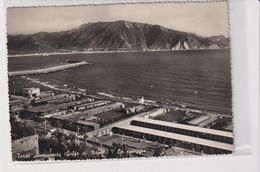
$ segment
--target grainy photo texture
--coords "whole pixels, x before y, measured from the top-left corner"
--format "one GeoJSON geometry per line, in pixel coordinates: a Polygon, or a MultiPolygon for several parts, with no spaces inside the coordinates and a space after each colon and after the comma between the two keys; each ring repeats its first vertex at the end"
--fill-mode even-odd
{"type": "Polygon", "coordinates": [[[234,152],[233,139],[231,72],[230,55],[230,45],[228,21],[228,5],[226,1],[215,2],[207,2],[119,4],[49,7],[7,8],[8,66],[10,119],[12,144],[12,161],[40,161],[100,159],[173,156],[205,155],[212,154],[230,154],[234,152]]]}

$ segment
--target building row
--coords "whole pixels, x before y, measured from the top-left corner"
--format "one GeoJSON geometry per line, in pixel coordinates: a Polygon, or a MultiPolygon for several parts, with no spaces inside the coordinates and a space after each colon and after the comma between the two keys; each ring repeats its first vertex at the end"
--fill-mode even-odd
{"type": "Polygon", "coordinates": [[[99,107],[93,108],[94,109],[89,109],[85,111],[78,111],[64,114],[64,111],[59,112],[58,111],[56,115],[53,115],[49,117],[49,120],[53,126],[70,130],[75,131],[79,128],[80,131],[83,132],[87,132],[95,130],[101,127],[100,126],[98,123],[88,121],[91,119],[89,118],[93,116],[93,115],[109,111],[114,110],[119,110],[123,108],[124,108],[124,104],[120,102],[117,102],[109,104],[99,107]]]}
{"type": "Polygon", "coordinates": [[[183,124],[169,122],[157,120],[153,120],[142,118],[137,118],[132,120],[130,124],[135,126],[139,126],[141,127],[154,129],[173,133],[185,135],[192,137],[200,138],[215,141],[231,144],[233,144],[233,134],[230,132],[205,128],[194,126],[183,124]]]}
{"type": "Polygon", "coordinates": [[[84,117],[89,118],[87,117],[92,116],[100,113],[107,112],[113,110],[119,110],[123,108],[124,108],[124,104],[120,102],[117,102],[109,104],[99,107],[95,107],[97,108],[90,109],[83,111],[79,111],[70,113],[60,116],[53,116],[53,118],[64,119],[76,119],[81,118],[83,119],[84,117]]]}
{"type": "Polygon", "coordinates": [[[81,111],[87,109],[93,108],[105,105],[109,103],[111,103],[111,101],[104,100],[100,100],[98,101],[92,102],[78,105],[74,106],[73,107],[74,110],[78,110],[81,111]]]}
{"type": "Polygon", "coordinates": [[[60,106],[67,107],[79,105],[91,102],[95,101],[94,98],[86,97],[88,98],[85,97],[84,99],[76,101],[71,101],[60,104],[60,106]]]}
{"type": "Polygon", "coordinates": [[[59,128],[61,128],[76,132],[83,132],[83,133],[95,130],[100,128],[100,125],[97,123],[87,121],[79,120],[74,121],[74,120],[61,119],[52,117],[49,119],[52,126],[59,128]]]}
{"type": "Polygon", "coordinates": [[[144,118],[150,119],[151,118],[155,118],[159,116],[164,115],[167,111],[167,109],[163,108],[157,108],[150,111],[146,112],[145,112],[139,115],[140,116],[144,118]]]}
{"type": "Polygon", "coordinates": [[[216,154],[233,153],[233,136],[232,132],[229,132],[199,127],[187,125],[168,122],[156,120],[137,117],[133,119],[129,125],[120,125],[112,128],[113,133],[130,136],[170,145],[170,144],[179,147],[192,150],[194,151],[201,152],[208,154],[216,154]]]}
{"type": "Polygon", "coordinates": [[[55,104],[58,103],[63,103],[73,101],[77,98],[76,97],[74,94],[69,95],[71,94],[62,94],[58,95],[55,95],[42,98],[35,99],[31,101],[31,104],[34,105],[41,105],[51,103],[55,104]]]}

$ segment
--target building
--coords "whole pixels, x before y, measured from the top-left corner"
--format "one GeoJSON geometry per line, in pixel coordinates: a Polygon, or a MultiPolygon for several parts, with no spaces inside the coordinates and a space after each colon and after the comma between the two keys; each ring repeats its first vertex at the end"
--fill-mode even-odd
{"type": "Polygon", "coordinates": [[[89,116],[84,118],[86,122],[87,121],[97,121],[98,119],[98,117],[94,116],[89,116]]]}
{"type": "Polygon", "coordinates": [[[52,126],[60,128],[65,129],[72,131],[77,132],[77,131],[85,133],[86,132],[92,131],[100,128],[100,125],[97,123],[87,121],[79,120],[64,119],[57,117],[52,117],[50,118],[51,124],[52,126]]]}
{"type": "Polygon", "coordinates": [[[208,127],[213,124],[215,124],[218,119],[217,117],[211,117],[211,118],[207,120],[200,123],[199,124],[200,127],[208,127]]]}
{"type": "Polygon", "coordinates": [[[149,100],[145,100],[143,96],[141,99],[137,99],[141,105],[142,104],[151,105],[152,104],[153,106],[156,102],[157,101],[149,100]]]}
{"type": "Polygon", "coordinates": [[[70,113],[69,113],[62,115],[56,115],[51,117],[53,121],[54,120],[67,120],[74,121],[78,119],[84,119],[86,122],[89,118],[89,117],[100,113],[107,112],[113,110],[119,110],[123,108],[124,108],[124,104],[120,102],[116,102],[104,106],[98,107],[91,109],[90,109],[83,111],[78,111],[70,113]]]}
{"type": "Polygon", "coordinates": [[[208,120],[209,118],[210,120],[210,116],[207,116],[203,115],[198,117],[194,119],[193,119],[187,123],[191,124],[189,125],[197,125],[197,126],[204,121],[208,120]]]}
{"type": "Polygon", "coordinates": [[[72,120],[75,119],[75,120],[80,118],[83,119],[84,117],[86,121],[90,116],[92,116],[100,113],[107,112],[113,110],[119,110],[123,108],[124,108],[124,104],[120,102],[117,102],[113,103],[99,107],[93,108],[94,109],[90,109],[83,111],[78,111],[59,116],[55,116],[55,118],[64,119],[68,119],[72,120]]]}
{"type": "Polygon", "coordinates": [[[163,115],[168,111],[164,108],[156,108],[158,109],[154,109],[150,111],[142,113],[140,116],[144,118],[155,118],[161,115],[163,115]]]}
{"type": "Polygon", "coordinates": [[[74,95],[66,95],[62,97],[57,97],[50,99],[52,100],[47,101],[48,103],[57,104],[64,103],[72,101],[74,101],[76,96],[74,95]]]}
{"type": "Polygon", "coordinates": [[[76,97],[74,94],[61,94],[57,95],[54,95],[45,97],[37,98],[33,100],[32,100],[31,104],[35,106],[40,105],[49,104],[47,103],[53,104],[57,104],[64,103],[72,101],[74,101],[76,97]]]}
{"type": "Polygon", "coordinates": [[[40,98],[44,98],[47,97],[54,96],[54,93],[50,91],[44,92],[46,91],[42,92],[39,92],[41,93],[37,96],[40,98]]]}
{"type": "Polygon", "coordinates": [[[232,153],[233,151],[233,145],[228,144],[219,142],[192,137],[186,136],[184,135],[171,133],[147,128],[140,127],[129,125],[125,126],[121,126],[115,127],[112,129],[113,133],[136,137],[137,138],[144,139],[144,138],[148,140],[165,144],[171,144],[175,146],[199,152],[202,152],[208,154],[219,154],[232,153]]]}
{"type": "Polygon", "coordinates": [[[79,120],[74,123],[80,127],[82,131],[92,131],[100,128],[100,124],[93,122],[79,120]]]}
{"type": "Polygon", "coordinates": [[[119,102],[114,102],[116,103],[113,103],[99,107],[87,110],[87,111],[82,112],[83,115],[87,117],[89,115],[95,115],[101,113],[110,111],[115,110],[120,110],[125,107],[123,103],[119,102]]]}
{"type": "Polygon", "coordinates": [[[218,119],[216,116],[210,115],[202,115],[198,117],[189,121],[188,120],[188,124],[201,127],[210,127],[210,125],[215,124],[218,119]]]}
{"type": "Polygon", "coordinates": [[[41,112],[37,112],[25,110],[21,110],[19,114],[19,118],[32,120],[40,122],[43,121],[44,114],[41,112]]]}
{"type": "Polygon", "coordinates": [[[136,105],[138,106],[129,107],[126,109],[126,113],[129,114],[134,113],[138,113],[145,109],[145,106],[140,105],[136,105]]]}
{"type": "Polygon", "coordinates": [[[66,107],[78,105],[87,103],[92,102],[95,100],[92,98],[86,98],[78,101],[71,101],[60,104],[60,106],[66,107]]]}
{"type": "Polygon", "coordinates": [[[88,132],[86,131],[92,131],[100,127],[98,123],[87,121],[90,120],[90,117],[96,114],[113,110],[118,110],[123,108],[124,106],[124,104],[120,102],[116,102],[110,104],[92,109],[89,109],[85,111],[79,111],[65,114],[59,115],[52,115],[49,119],[50,122],[51,120],[51,125],[56,126],[54,127],[62,128],[74,131],[77,131],[77,127],[81,125],[82,131],[88,132]],[[84,124],[84,128],[83,126],[84,124]]]}
{"type": "Polygon", "coordinates": [[[46,118],[49,118],[53,116],[57,116],[64,115],[68,112],[65,110],[63,111],[59,111],[47,114],[46,114],[42,117],[46,118]]]}
{"type": "Polygon", "coordinates": [[[23,88],[22,90],[25,95],[28,96],[32,98],[32,97],[36,97],[40,95],[40,88],[36,88],[32,87],[30,88],[23,88]]]}
{"type": "Polygon", "coordinates": [[[74,106],[73,107],[74,110],[81,110],[79,111],[92,108],[97,107],[108,104],[109,103],[111,103],[111,101],[101,100],[99,101],[92,102],[90,103],[82,104],[74,106]]]}
{"type": "Polygon", "coordinates": [[[228,123],[225,127],[224,125],[224,128],[225,130],[229,131],[233,131],[234,125],[233,127],[233,122],[228,123]]]}
{"type": "Polygon", "coordinates": [[[159,130],[185,135],[193,137],[201,138],[216,141],[232,144],[233,144],[233,133],[224,131],[211,129],[188,125],[175,123],[157,120],[154,120],[142,118],[134,118],[131,122],[130,124],[132,125],[159,130]]]}
{"type": "Polygon", "coordinates": [[[113,133],[115,133],[135,137],[165,144],[170,144],[175,146],[184,148],[199,152],[202,152],[208,154],[214,154],[233,153],[233,133],[205,128],[187,125],[168,122],[150,119],[142,118],[138,117],[133,119],[129,125],[123,125],[117,126],[112,129],[113,133]]]}

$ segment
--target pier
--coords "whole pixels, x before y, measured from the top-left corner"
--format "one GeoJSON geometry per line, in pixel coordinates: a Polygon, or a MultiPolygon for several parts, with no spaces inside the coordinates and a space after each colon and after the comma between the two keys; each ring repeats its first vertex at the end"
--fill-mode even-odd
{"type": "Polygon", "coordinates": [[[17,76],[30,75],[41,74],[53,72],[59,71],[67,69],[89,64],[89,62],[83,61],[82,62],[78,62],[69,64],[60,65],[58,66],[45,68],[32,70],[16,71],[8,72],[8,75],[11,76],[17,76]]]}

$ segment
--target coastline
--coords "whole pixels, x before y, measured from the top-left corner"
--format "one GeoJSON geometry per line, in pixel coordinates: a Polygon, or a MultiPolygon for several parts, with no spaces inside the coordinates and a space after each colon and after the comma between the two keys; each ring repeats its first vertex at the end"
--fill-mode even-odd
{"type": "Polygon", "coordinates": [[[183,51],[197,51],[214,50],[230,50],[230,48],[226,48],[220,49],[221,48],[216,49],[217,48],[213,49],[188,49],[170,50],[158,50],[140,51],[136,50],[132,51],[83,51],[59,52],[43,53],[39,53],[23,54],[7,55],[7,56],[12,58],[17,57],[34,56],[45,57],[43,56],[55,55],[59,55],[76,54],[95,54],[118,53],[134,53],[151,52],[166,52],[183,51]]]}
{"type": "MultiPolygon", "coordinates": [[[[165,103],[154,101],[156,100],[143,100],[146,102],[143,104],[150,106],[161,107],[173,110],[178,110],[182,111],[198,113],[202,115],[206,115],[218,117],[223,117],[232,118],[232,114],[220,114],[215,112],[207,111],[202,109],[198,109],[194,107],[190,107],[182,104],[176,103],[165,104],[165,103]]],[[[107,93],[95,91],[91,91],[91,95],[88,95],[94,98],[103,99],[108,99],[114,101],[120,101],[130,103],[140,104],[140,99],[116,96],[107,93]]],[[[27,77],[24,76],[26,79],[33,82],[57,91],[65,92],[75,94],[80,94],[84,92],[82,89],[77,87],[73,88],[78,90],[70,90],[70,88],[60,88],[60,87],[56,85],[51,85],[48,81],[48,84],[42,81],[35,79],[34,79],[27,77]]]]}

